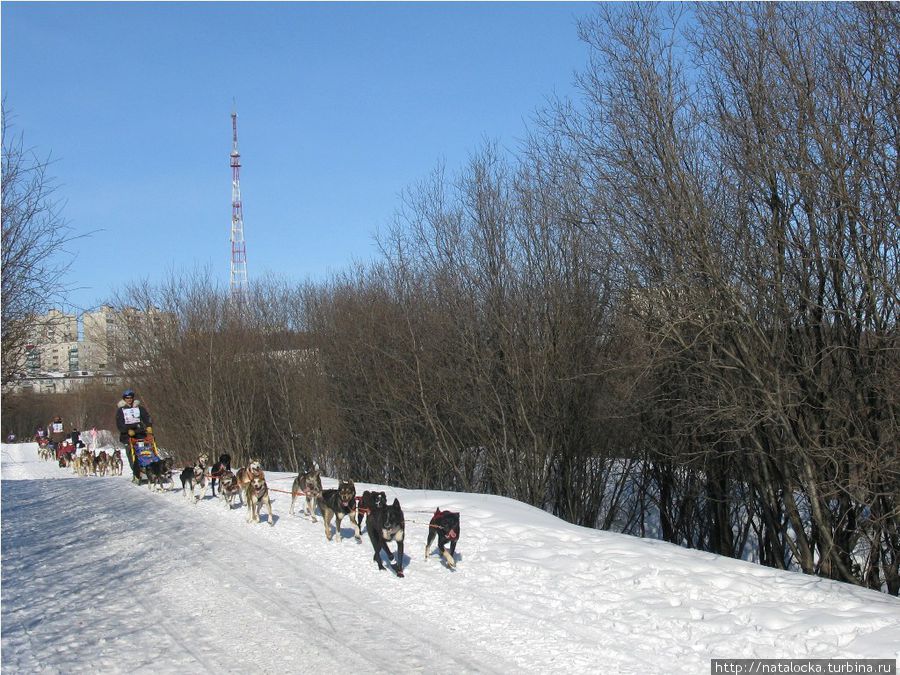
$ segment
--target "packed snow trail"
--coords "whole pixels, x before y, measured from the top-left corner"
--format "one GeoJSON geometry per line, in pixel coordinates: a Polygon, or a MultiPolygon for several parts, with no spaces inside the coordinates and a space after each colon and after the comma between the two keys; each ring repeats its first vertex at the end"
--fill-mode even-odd
{"type": "MultiPolygon", "coordinates": [[[[467,648],[463,634],[448,641],[447,632],[463,631],[462,617],[442,617],[441,607],[434,607],[434,618],[411,614],[390,597],[391,587],[374,590],[319,563],[314,556],[299,556],[259,527],[240,522],[223,524],[219,514],[139,489],[122,480],[73,479],[3,482],[4,663],[16,661],[18,672],[37,672],[66,655],[66,672],[154,671],[207,672],[327,672],[326,667],[368,671],[512,672],[515,666],[496,654],[487,663],[477,659],[484,650],[467,648]]],[[[362,552],[354,541],[344,542],[346,556],[371,556],[369,543],[362,552]]],[[[384,574],[382,582],[398,582],[384,574]]]]}
{"type": "MultiPolygon", "coordinates": [[[[38,460],[34,444],[2,446],[2,672],[217,672],[310,673],[330,668],[381,673],[549,673],[708,672],[711,658],[897,658],[900,654],[900,601],[886,595],[808,576],[783,572],[664,544],[572,526],[519,502],[491,496],[385,488],[390,500],[398,496],[408,518],[404,580],[376,568],[367,536],[357,545],[345,520],[343,542],[326,542],[322,523],[289,514],[290,494],[274,493],[275,526],[245,523],[245,508],[230,510],[209,496],[195,506],[178,492],[154,493],[123,478],[74,477],[71,470],[38,460]],[[429,514],[438,506],[463,513],[457,571],[449,571],[436,556],[423,560],[429,514]]],[[[270,487],[288,491],[292,475],[269,473],[270,487]]]]}

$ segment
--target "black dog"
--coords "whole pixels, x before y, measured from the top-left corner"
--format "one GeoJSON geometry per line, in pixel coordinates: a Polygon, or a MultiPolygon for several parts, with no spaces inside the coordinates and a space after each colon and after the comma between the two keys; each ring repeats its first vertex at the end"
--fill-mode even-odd
{"type": "Polygon", "coordinates": [[[206,482],[206,477],[205,470],[199,465],[184,468],[180,476],[184,496],[188,498],[188,490],[190,490],[190,497],[195,503],[201,499],[205,490],[206,482]],[[194,491],[196,486],[200,488],[200,494],[196,495],[194,491]]]}
{"type": "Polygon", "coordinates": [[[432,543],[437,536],[438,542],[438,549],[450,569],[455,568],[455,550],[460,534],[460,520],[458,512],[442,511],[437,508],[429,524],[429,532],[424,555],[427,560],[432,543]],[[449,540],[449,552],[445,551],[445,546],[449,540]]]}
{"type": "Polygon", "coordinates": [[[387,503],[386,493],[382,491],[379,492],[366,490],[363,493],[358,506],[358,525],[361,526],[363,517],[372,511],[373,509],[386,507],[387,503]]]}
{"type": "Polygon", "coordinates": [[[151,489],[155,486],[161,491],[164,483],[171,483],[171,471],[174,465],[174,460],[171,458],[156,459],[143,468],[148,478],[148,485],[151,489]]]}
{"type": "Polygon", "coordinates": [[[215,497],[216,481],[227,471],[231,471],[231,454],[223,453],[215,464],[211,468],[211,482],[212,496],[215,497]]]}
{"type": "Polygon", "coordinates": [[[390,561],[394,563],[392,567],[398,577],[404,577],[402,566],[404,551],[405,521],[403,512],[398,499],[395,498],[394,502],[389,506],[383,506],[371,509],[367,516],[366,523],[366,528],[374,549],[374,554],[373,558],[381,570],[385,569],[381,559],[381,552],[384,551],[390,561]],[[387,545],[390,540],[397,543],[396,557],[392,555],[387,545]]]}

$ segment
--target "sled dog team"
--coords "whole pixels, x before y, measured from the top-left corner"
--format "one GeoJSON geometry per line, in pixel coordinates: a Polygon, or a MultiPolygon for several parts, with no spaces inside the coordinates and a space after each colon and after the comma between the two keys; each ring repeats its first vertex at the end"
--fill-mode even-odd
{"type": "MultiPolygon", "coordinates": [[[[294,516],[297,499],[304,497],[303,513],[315,524],[317,507],[321,514],[327,539],[332,542],[335,532],[339,542],[343,539],[341,523],[347,516],[357,542],[361,542],[361,530],[364,515],[366,529],[374,551],[373,559],[381,570],[386,569],[382,560],[383,551],[397,577],[403,577],[405,518],[398,499],[388,504],[385,492],[367,490],[358,498],[353,480],[340,480],[336,489],[323,489],[320,470],[299,473],[292,483],[290,513],[294,516]],[[391,552],[387,543],[396,543],[396,553],[391,552]]],[[[230,454],[222,454],[214,465],[208,467],[208,455],[202,453],[194,465],[184,468],[180,475],[183,496],[197,503],[202,499],[209,483],[215,498],[217,483],[220,497],[228,509],[233,509],[235,497],[247,506],[247,522],[260,522],[260,512],[266,508],[269,526],[275,526],[269,490],[260,460],[254,459],[245,467],[232,471],[230,454]]],[[[459,513],[436,509],[430,521],[425,553],[427,559],[436,539],[439,553],[449,569],[455,569],[455,553],[460,531],[459,513]]],[[[97,455],[87,449],[75,456],[71,463],[77,475],[122,475],[124,464],[121,451],[117,449],[108,453],[102,450],[97,455]]],[[[143,468],[150,489],[160,491],[173,487],[174,458],[158,458],[143,468]]]]}
{"type": "MultiPolygon", "coordinates": [[[[124,463],[121,450],[117,449],[109,452],[102,449],[96,452],[87,448],[79,448],[77,452],[65,455],[60,460],[60,468],[71,466],[75,474],[79,476],[86,476],[90,475],[101,476],[111,475],[121,477],[124,463]]],[[[45,445],[41,445],[39,451],[40,458],[48,461],[53,460],[52,449],[45,445]]]]}
{"type": "MultiPolygon", "coordinates": [[[[338,542],[343,539],[341,525],[344,518],[348,517],[356,542],[361,542],[361,528],[364,514],[366,518],[366,529],[374,551],[373,559],[381,570],[385,569],[381,555],[383,551],[397,577],[403,577],[405,519],[398,498],[388,505],[385,491],[365,491],[358,500],[354,481],[341,479],[335,489],[322,489],[321,471],[313,470],[298,475],[292,483],[290,513],[294,516],[297,499],[304,497],[303,514],[316,523],[316,508],[321,514],[327,540],[332,541],[336,532],[338,542]],[[391,552],[387,543],[396,543],[396,553],[391,552]]],[[[216,482],[219,487],[219,496],[230,511],[236,497],[247,507],[247,522],[260,523],[260,512],[266,508],[269,526],[275,526],[269,490],[260,460],[254,459],[245,467],[232,471],[230,454],[222,454],[216,463],[208,467],[208,455],[202,454],[194,465],[183,469],[180,476],[183,495],[197,503],[205,494],[207,483],[211,484],[212,496],[216,497],[216,482]]],[[[459,513],[437,509],[431,518],[425,551],[426,560],[436,539],[439,553],[450,570],[456,568],[455,552],[460,532],[459,513]]],[[[162,488],[163,479],[153,477],[170,474],[171,459],[153,463],[159,466],[147,470],[150,486],[162,488]]]]}

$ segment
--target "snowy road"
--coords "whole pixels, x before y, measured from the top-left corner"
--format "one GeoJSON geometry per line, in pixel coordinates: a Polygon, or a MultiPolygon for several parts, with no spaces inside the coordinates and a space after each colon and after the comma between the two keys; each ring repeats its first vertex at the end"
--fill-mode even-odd
{"type": "Polygon", "coordinates": [[[273,528],[245,524],[243,511],[194,507],[179,496],[152,494],[123,480],[70,478],[63,480],[3,481],[4,665],[15,660],[17,672],[39,672],[43,664],[56,663],[64,672],[110,672],[116,670],[202,672],[296,672],[337,667],[369,671],[510,672],[516,668],[499,653],[470,645],[464,635],[465,617],[452,616],[439,605],[409,612],[410,593],[395,595],[397,585],[405,583],[364,563],[372,556],[369,542],[326,543],[321,525],[304,522],[310,531],[287,537],[273,528]],[[317,535],[320,552],[300,553],[302,534],[317,535]]]}
{"type": "MultiPolygon", "coordinates": [[[[882,594],[651,542],[575,527],[511,500],[487,496],[387,489],[390,499],[398,495],[408,517],[405,579],[376,568],[368,539],[326,542],[322,525],[288,513],[290,495],[275,494],[275,526],[246,524],[244,509],[229,510],[209,496],[196,506],[177,493],[154,494],[124,478],[82,478],[37,459],[32,444],[2,446],[2,672],[239,672],[286,673],[325,672],[325,668],[386,673],[709,672],[710,658],[791,657],[900,657],[900,602],[882,594]],[[463,511],[459,570],[449,571],[435,558],[423,560],[428,513],[438,506],[463,511]]],[[[271,486],[288,490],[291,476],[270,473],[271,486]]]]}

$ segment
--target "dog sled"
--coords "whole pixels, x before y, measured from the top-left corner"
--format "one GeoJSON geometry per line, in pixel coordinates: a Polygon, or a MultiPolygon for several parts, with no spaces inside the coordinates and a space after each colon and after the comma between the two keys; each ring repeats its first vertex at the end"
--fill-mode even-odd
{"type": "Polygon", "coordinates": [[[132,465],[139,468],[141,479],[150,480],[145,468],[150,464],[158,461],[162,459],[159,453],[154,437],[148,434],[142,438],[134,437],[129,437],[129,452],[132,465]]]}

